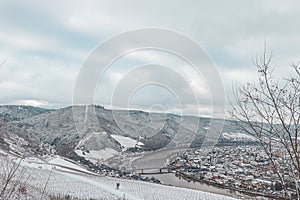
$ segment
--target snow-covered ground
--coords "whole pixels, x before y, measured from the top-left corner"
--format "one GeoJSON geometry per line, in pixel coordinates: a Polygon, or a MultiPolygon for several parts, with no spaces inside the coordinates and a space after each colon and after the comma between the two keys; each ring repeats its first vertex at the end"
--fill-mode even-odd
{"type": "MultiPolygon", "coordinates": [[[[115,139],[123,148],[124,146],[124,149],[133,148],[138,144],[138,141],[133,139],[132,138],[118,135],[111,135],[111,137],[115,139]]],[[[140,143],[139,145],[141,145],[140,143]]]]}
{"type": "Polygon", "coordinates": [[[120,153],[115,150],[110,148],[106,148],[98,151],[94,150],[90,150],[89,152],[85,152],[81,150],[75,150],[76,154],[80,156],[84,157],[88,160],[94,163],[97,163],[97,161],[102,160],[106,160],[114,156],[119,154],[120,153]]]}
{"type": "Polygon", "coordinates": [[[73,162],[73,161],[63,158],[59,156],[55,156],[46,160],[47,162],[48,163],[53,165],[62,166],[78,170],[88,172],[90,172],[85,169],[86,168],[81,167],[74,163],[73,162]]]}
{"type": "Polygon", "coordinates": [[[108,159],[114,156],[119,154],[119,152],[111,148],[106,148],[98,150],[88,150],[80,148],[85,145],[88,141],[92,139],[92,137],[99,135],[107,135],[107,133],[103,131],[104,132],[94,132],[79,141],[79,142],[75,148],[75,152],[77,155],[85,158],[93,163],[97,163],[99,161],[103,161],[108,159]]]}
{"type": "Polygon", "coordinates": [[[57,156],[50,157],[43,159],[44,160],[38,158],[32,157],[28,157],[22,160],[24,161],[21,162],[21,166],[27,168],[41,169],[48,170],[56,170],[68,172],[80,172],[92,174],[92,172],[90,172],[84,168],[76,164],[69,160],[56,155],[57,156]]]}
{"type": "Polygon", "coordinates": [[[5,155],[7,155],[7,153],[1,149],[0,150],[0,154],[5,155]]]}
{"type": "MultiPolygon", "coordinates": [[[[215,200],[221,200],[234,199],[229,197],[195,190],[162,185],[139,181],[132,180],[118,179],[78,172],[81,170],[85,170],[80,167],[60,157],[55,157],[52,159],[47,159],[49,163],[40,159],[34,158],[28,158],[22,161],[24,168],[22,172],[25,180],[26,178],[26,186],[28,186],[28,192],[32,192],[31,194],[39,195],[41,193],[35,191],[42,191],[46,184],[45,195],[56,195],[65,196],[67,195],[81,199],[88,199],[92,198],[97,199],[107,199],[111,200],[121,198],[137,200],[143,199],[144,200],[174,200],[178,199],[195,200],[201,199],[206,200],[214,199],[215,200]],[[120,183],[120,188],[116,190],[116,183],[120,183]],[[62,166],[69,168],[64,170],[62,166]],[[74,171],[69,169],[75,167],[74,171]]],[[[0,157],[2,163],[6,160],[0,157]]],[[[33,198],[39,198],[39,196],[34,196],[33,198]]],[[[47,199],[46,196],[42,199],[47,199]]],[[[0,171],[0,176],[2,172],[0,171]]]]}
{"type": "MultiPolygon", "coordinates": [[[[80,140],[76,147],[74,148],[77,149],[81,146],[83,145],[91,138],[95,135],[99,135],[100,133],[98,132],[94,132],[90,134],[86,137],[80,140]]],[[[106,132],[104,132],[101,134],[106,134],[106,132]]]]}

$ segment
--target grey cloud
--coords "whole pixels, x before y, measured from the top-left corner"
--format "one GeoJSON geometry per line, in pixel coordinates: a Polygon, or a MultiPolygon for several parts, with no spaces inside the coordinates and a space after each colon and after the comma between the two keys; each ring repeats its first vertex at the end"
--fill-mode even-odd
{"type": "MultiPolygon", "coordinates": [[[[285,74],[288,64],[299,60],[300,32],[299,22],[300,18],[299,9],[300,5],[291,0],[283,1],[276,0],[258,1],[244,1],[235,0],[223,2],[215,1],[134,1],[93,1],[85,2],[63,1],[44,2],[30,1],[0,1],[0,23],[1,27],[0,40],[0,58],[8,56],[8,60],[0,70],[0,103],[7,103],[27,99],[34,99],[46,101],[50,104],[68,105],[72,103],[72,96],[76,75],[89,52],[107,38],[124,31],[144,27],[162,27],[176,30],[194,39],[205,48],[220,70],[228,96],[230,96],[232,82],[248,76],[250,81],[255,80],[255,71],[251,59],[262,50],[265,39],[270,49],[274,49],[274,62],[280,74],[285,74]]],[[[122,59],[113,73],[126,73],[131,65],[138,63],[146,64],[152,61],[144,57],[144,63],[136,60],[139,58],[122,59]]],[[[102,89],[102,96],[108,96],[115,82],[108,75],[104,80],[105,85],[102,89]]],[[[171,85],[177,89],[178,93],[184,96],[185,86],[175,83],[171,85]]],[[[143,100],[140,92],[139,103],[146,106],[150,103],[150,99],[143,100]]],[[[96,59],[105,59],[110,56],[111,51],[107,51],[96,59]]],[[[209,104],[209,98],[203,98],[203,111],[209,104]]],[[[171,96],[165,95],[163,100],[167,103],[172,101],[171,96]]],[[[189,57],[198,57],[190,51],[189,57]]],[[[133,45],[133,41],[128,41],[128,45],[133,45]]],[[[190,109],[192,105],[186,105],[186,109],[190,109]]],[[[115,48],[123,48],[115,44],[115,48]]],[[[186,48],[183,43],[181,48],[186,48]]]]}

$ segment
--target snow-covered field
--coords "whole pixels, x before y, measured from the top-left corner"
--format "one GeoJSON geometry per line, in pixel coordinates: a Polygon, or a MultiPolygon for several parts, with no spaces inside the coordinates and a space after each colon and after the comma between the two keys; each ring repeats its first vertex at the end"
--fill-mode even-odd
{"type": "MultiPolygon", "coordinates": [[[[156,200],[160,199],[165,200],[174,200],[178,199],[195,200],[201,199],[206,200],[210,200],[233,199],[228,197],[200,191],[157,184],[132,180],[118,179],[79,172],[81,171],[86,172],[84,169],[60,157],[53,157],[55,158],[43,160],[35,158],[27,158],[22,161],[23,171],[23,177],[26,181],[26,185],[28,188],[28,193],[37,195],[26,199],[36,199],[37,199],[46,184],[45,195],[42,199],[46,199],[47,195],[54,195],[67,196],[67,195],[81,199],[107,199],[111,200],[115,199],[152,200],[156,200]],[[116,183],[120,183],[120,188],[116,190],[116,183]],[[76,170],[71,170],[70,168],[74,168],[76,170]]],[[[0,157],[2,163],[6,162],[5,161],[4,157],[0,157]]],[[[3,173],[1,170],[0,175],[3,173]]]]}
{"type": "Polygon", "coordinates": [[[123,136],[117,135],[111,135],[111,137],[115,139],[120,145],[124,147],[124,149],[133,148],[138,144],[137,140],[135,140],[131,138],[123,136]]]}
{"type": "Polygon", "coordinates": [[[97,163],[98,160],[106,160],[114,156],[119,154],[120,153],[115,150],[110,148],[106,148],[98,151],[94,150],[90,150],[89,152],[84,152],[81,150],[75,150],[76,154],[80,156],[84,157],[88,160],[94,163],[97,163]]]}
{"type": "Polygon", "coordinates": [[[104,132],[94,132],[89,135],[81,140],[79,142],[75,148],[75,153],[79,156],[83,157],[90,161],[94,163],[96,163],[99,161],[107,160],[108,159],[114,156],[119,154],[119,152],[111,148],[105,148],[98,150],[89,150],[87,151],[86,149],[82,150],[81,147],[86,145],[84,144],[88,143],[88,141],[92,139],[92,137],[99,135],[107,135],[107,133],[103,131],[104,132]]]}

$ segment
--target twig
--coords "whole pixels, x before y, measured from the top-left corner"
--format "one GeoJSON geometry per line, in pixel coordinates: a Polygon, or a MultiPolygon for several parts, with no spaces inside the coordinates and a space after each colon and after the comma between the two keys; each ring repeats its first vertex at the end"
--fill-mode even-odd
{"type": "Polygon", "coordinates": [[[46,188],[51,176],[53,169],[53,167],[51,171],[50,171],[49,175],[45,184],[41,195],[40,200],[42,200],[45,192],[46,188]]]}

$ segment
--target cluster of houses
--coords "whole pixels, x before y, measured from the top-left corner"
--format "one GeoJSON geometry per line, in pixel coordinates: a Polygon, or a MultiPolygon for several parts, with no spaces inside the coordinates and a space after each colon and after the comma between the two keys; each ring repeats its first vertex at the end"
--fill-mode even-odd
{"type": "Polygon", "coordinates": [[[110,166],[103,164],[94,164],[96,165],[92,165],[88,166],[90,170],[96,173],[107,176],[111,177],[124,179],[131,180],[137,180],[149,182],[154,183],[160,183],[162,182],[154,177],[141,176],[141,175],[134,173],[130,171],[124,171],[115,166],[110,166]]]}
{"type": "Polygon", "coordinates": [[[286,154],[279,149],[275,149],[272,155],[275,161],[280,166],[276,172],[272,166],[268,157],[260,146],[252,145],[246,146],[225,146],[215,147],[204,154],[205,149],[196,149],[188,150],[184,153],[176,157],[169,167],[179,175],[190,180],[202,181],[203,182],[221,187],[246,192],[252,194],[262,195],[266,196],[279,197],[284,195],[284,189],[286,189],[291,196],[294,192],[295,194],[296,185],[291,173],[290,166],[291,166],[286,156],[286,154]],[[277,172],[281,173],[286,184],[284,187],[279,179],[277,172]]]}
{"type": "Polygon", "coordinates": [[[160,180],[152,176],[153,177],[142,176],[132,170],[129,170],[128,167],[130,165],[129,160],[138,155],[142,155],[144,153],[142,152],[140,153],[123,153],[115,156],[105,161],[94,163],[91,162],[81,157],[79,162],[84,165],[91,171],[92,171],[101,175],[117,178],[131,180],[137,180],[160,184],[161,182],[160,180]]]}

